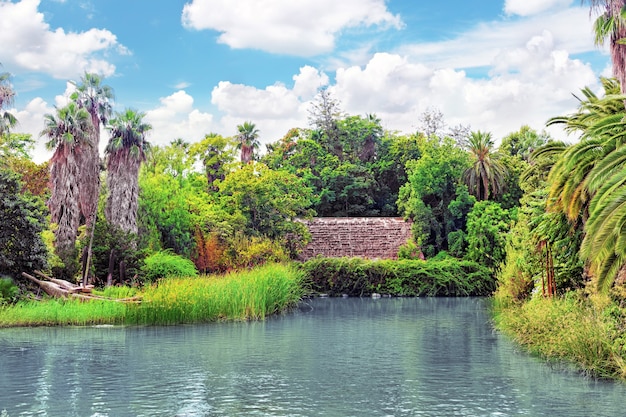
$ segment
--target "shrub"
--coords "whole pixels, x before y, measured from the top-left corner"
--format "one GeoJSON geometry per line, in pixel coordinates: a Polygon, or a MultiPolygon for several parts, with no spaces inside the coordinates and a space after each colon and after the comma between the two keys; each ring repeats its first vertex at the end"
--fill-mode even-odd
{"type": "Polygon", "coordinates": [[[11,278],[7,277],[0,277],[0,305],[16,302],[19,291],[18,287],[14,284],[11,278]]]}
{"type": "Polygon", "coordinates": [[[239,234],[230,240],[229,244],[229,248],[227,252],[228,262],[230,269],[250,268],[263,265],[269,262],[283,262],[289,260],[289,255],[283,246],[277,242],[265,237],[251,237],[239,234]]]}
{"type": "Polygon", "coordinates": [[[480,296],[490,295],[495,289],[495,280],[488,269],[478,263],[450,258],[439,260],[367,260],[359,258],[327,258],[317,257],[301,264],[301,268],[310,282],[313,291],[338,296],[345,294],[353,296],[360,296],[376,293],[404,296],[480,296]]]}
{"type": "Polygon", "coordinates": [[[168,251],[159,251],[147,257],[141,270],[145,281],[153,282],[159,279],[172,276],[183,277],[194,277],[198,275],[197,269],[196,268],[192,261],[179,255],[174,254],[168,251]]]}
{"type": "Polygon", "coordinates": [[[423,256],[418,246],[414,241],[409,239],[406,243],[400,246],[398,250],[398,259],[423,259],[423,256]]]}

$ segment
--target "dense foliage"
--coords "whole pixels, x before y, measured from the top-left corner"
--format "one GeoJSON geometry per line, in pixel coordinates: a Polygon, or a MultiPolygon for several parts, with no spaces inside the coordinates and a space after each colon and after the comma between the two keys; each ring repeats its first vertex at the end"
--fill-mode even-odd
{"type": "Polygon", "coordinates": [[[370,295],[374,293],[397,296],[469,296],[490,295],[495,289],[495,281],[489,269],[475,262],[469,261],[462,261],[452,258],[425,261],[419,260],[366,260],[359,258],[323,258],[319,257],[304,262],[301,267],[314,292],[337,296],[359,296],[370,295]]]}
{"type": "Polygon", "coordinates": [[[5,169],[0,169],[0,275],[7,275],[15,278],[20,276],[21,272],[45,268],[47,264],[47,250],[40,233],[47,227],[45,216],[46,212],[42,199],[22,191],[18,175],[5,169]]]}
{"type": "Polygon", "coordinates": [[[43,303],[30,300],[21,301],[11,306],[0,306],[0,327],[15,326],[91,325],[100,324],[167,325],[176,324],[213,322],[217,321],[261,319],[293,307],[304,295],[302,273],[287,265],[271,264],[251,271],[245,271],[217,276],[201,276],[193,278],[167,278],[139,290],[126,287],[111,287],[105,291],[98,291],[99,295],[106,298],[134,297],[126,303],[109,300],[94,300],[87,303],[76,299],[58,299],[43,303]]]}

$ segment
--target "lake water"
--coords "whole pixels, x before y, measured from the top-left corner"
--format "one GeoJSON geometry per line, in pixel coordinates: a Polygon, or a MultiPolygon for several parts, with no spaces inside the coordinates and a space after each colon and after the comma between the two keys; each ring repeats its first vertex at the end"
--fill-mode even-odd
{"type": "Polygon", "coordinates": [[[347,299],[315,299],[304,302],[296,311],[260,322],[154,327],[37,328],[0,330],[0,410],[11,416],[435,416],[626,416],[626,384],[590,379],[565,369],[558,369],[519,351],[512,343],[492,329],[484,298],[419,298],[347,299]]]}

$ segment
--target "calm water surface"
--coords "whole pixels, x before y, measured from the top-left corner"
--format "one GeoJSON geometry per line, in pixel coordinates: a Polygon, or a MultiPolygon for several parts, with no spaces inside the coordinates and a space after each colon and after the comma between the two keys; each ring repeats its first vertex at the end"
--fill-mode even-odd
{"type": "Polygon", "coordinates": [[[10,416],[427,416],[626,416],[626,384],[592,380],[562,369],[557,369],[522,353],[490,326],[485,299],[469,298],[363,299],[352,298],[307,300],[296,312],[261,322],[160,327],[0,329],[0,408],[10,416]]]}

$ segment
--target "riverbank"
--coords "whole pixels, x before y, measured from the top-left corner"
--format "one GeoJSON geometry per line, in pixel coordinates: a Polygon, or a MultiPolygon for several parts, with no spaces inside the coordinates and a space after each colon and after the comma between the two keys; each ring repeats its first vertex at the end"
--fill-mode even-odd
{"type": "Polygon", "coordinates": [[[242,320],[261,319],[294,306],[304,296],[303,274],[290,265],[270,264],[253,270],[234,273],[223,276],[203,276],[195,278],[167,278],[140,290],[126,287],[112,287],[100,293],[100,295],[113,298],[132,297],[141,301],[128,303],[106,300],[85,302],[69,299],[51,299],[43,301],[24,301],[10,306],[0,307],[0,327],[32,326],[126,324],[133,325],[161,325],[208,322],[223,320],[242,320]]]}
{"type": "Polygon", "coordinates": [[[626,380],[626,311],[608,298],[598,296],[586,297],[580,292],[573,291],[562,297],[550,298],[536,297],[524,303],[516,303],[496,295],[493,299],[492,311],[496,327],[530,352],[550,360],[560,360],[573,363],[585,374],[596,377],[626,380]]]}

